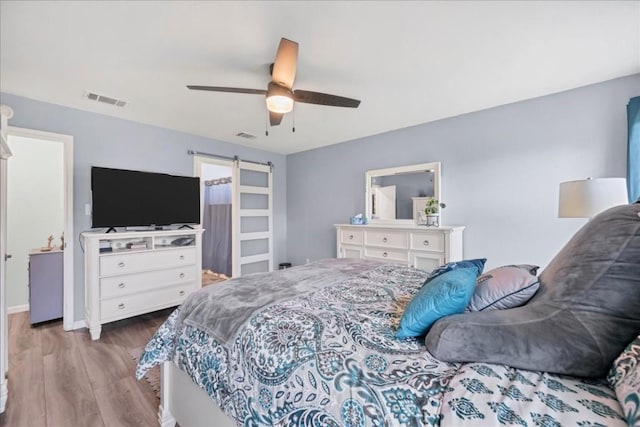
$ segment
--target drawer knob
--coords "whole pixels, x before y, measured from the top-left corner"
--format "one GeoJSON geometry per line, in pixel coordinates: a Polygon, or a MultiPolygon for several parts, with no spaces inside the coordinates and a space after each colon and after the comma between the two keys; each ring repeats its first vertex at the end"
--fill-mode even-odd
{"type": "Polygon", "coordinates": [[[184,258],[184,255],[180,255],[179,259],[182,260],[184,260],[185,256],[184,258]]]}
{"type": "Polygon", "coordinates": [[[184,296],[185,295],[185,291],[183,290],[182,289],[179,293],[180,296],[184,296]]]}
{"type": "Polygon", "coordinates": [[[354,236],[353,235],[349,235],[349,239],[352,240],[353,240],[354,236]]]}
{"type": "Polygon", "coordinates": [[[179,277],[182,278],[186,277],[185,276],[185,274],[184,273],[180,273],[179,277]]]}
{"type": "Polygon", "coordinates": [[[383,257],[387,257],[388,256],[387,252],[383,252],[382,256],[383,254],[383,257]]]}
{"type": "Polygon", "coordinates": [[[430,242],[429,244],[429,240],[424,240],[423,243],[425,246],[429,246],[430,242]]]}
{"type": "Polygon", "coordinates": [[[388,240],[387,237],[383,237],[382,241],[384,242],[382,243],[387,243],[388,240]]]}
{"type": "Polygon", "coordinates": [[[125,308],[125,304],[124,303],[121,303],[118,305],[118,309],[123,310],[125,308]]]}
{"type": "Polygon", "coordinates": [[[118,267],[123,268],[125,265],[125,263],[123,262],[119,262],[118,265],[118,267]]]}
{"type": "Polygon", "coordinates": [[[122,289],[123,287],[124,289],[126,285],[125,284],[125,283],[120,283],[119,282],[118,287],[122,289]]]}

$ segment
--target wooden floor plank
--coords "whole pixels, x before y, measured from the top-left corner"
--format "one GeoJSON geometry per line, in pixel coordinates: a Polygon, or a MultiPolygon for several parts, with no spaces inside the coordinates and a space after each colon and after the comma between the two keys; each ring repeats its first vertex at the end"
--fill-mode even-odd
{"type": "Polygon", "coordinates": [[[77,344],[75,337],[80,335],[84,335],[83,330],[65,331],[62,329],[60,322],[53,322],[35,326],[34,328],[39,330],[43,356],[58,352],[59,353],[67,351],[76,346],[77,344]]]}
{"type": "Polygon", "coordinates": [[[46,425],[46,416],[44,382],[43,363],[40,346],[32,348],[10,356],[9,362],[8,385],[9,398],[4,412],[0,417],[0,426],[17,426],[40,427],[46,425]]]}
{"type": "Polygon", "coordinates": [[[173,310],[169,309],[124,320],[103,325],[101,340],[104,339],[127,350],[131,350],[138,347],[143,346],[148,342],[155,332],[160,324],[170,315],[173,310]]]}
{"type": "Polygon", "coordinates": [[[54,353],[44,356],[45,397],[48,427],[69,426],[104,426],[90,381],[86,372],[80,351],[76,346],[62,353],[54,353]]]}
{"type": "Polygon", "coordinates": [[[103,386],[127,377],[133,377],[135,369],[132,358],[121,348],[104,339],[93,341],[88,333],[77,336],[77,340],[80,344],[78,347],[84,363],[92,387],[96,387],[103,386]]]}
{"type": "Polygon", "coordinates": [[[5,412],[0,415],[0,427],[125,426],[155,426],[159,399],[145,380],[135,381],[134,374],[136,362],[129,354],[130,350],[144,347],[159,325],[169,316],[173,309],[162,311],[104,325],[102,340],[92,341],[86,329],[67,332],[63,331],[61,321],[44,323],[32,327],[29,323],[28,312],[9,315],[9,395],[5,412]]]}
{"type": "Polygon", "coordinates": [[[153,426],[157,424],[157,403],[148,400],[148,396],[143,392],[134,378],[130,376],[111,383],[105,386],[96,388],[95,392],[100,411],[106,427],[126,427],[153,426]]]}
{"type": "Polygon", "coordinates": [[[20,312],[11,315],[8,327],[8,352],[10,357],[23,351],[36,347],[40,347],[40,330],[36,327],[31,327],[29,319],[29,312],[20,312]]]}

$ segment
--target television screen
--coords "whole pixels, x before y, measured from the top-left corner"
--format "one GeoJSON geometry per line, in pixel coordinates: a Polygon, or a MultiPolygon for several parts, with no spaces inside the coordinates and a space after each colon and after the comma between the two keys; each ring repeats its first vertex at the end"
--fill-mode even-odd
{"type": "Polygon", "coordinates": [[[181,224],[195,224],[200,222],[200,185],[199,178],[147,172],[96,167],[92,167],[91,174],[92,206],[92,228],[106,227],[139,226],[181,224]]]}

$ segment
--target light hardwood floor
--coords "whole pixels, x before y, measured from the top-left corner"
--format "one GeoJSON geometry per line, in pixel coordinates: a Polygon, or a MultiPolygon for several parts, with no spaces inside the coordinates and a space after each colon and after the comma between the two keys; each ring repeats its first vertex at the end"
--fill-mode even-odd
{"type": "Polygon", "coordinates": [[[0,427],[34,427],[157,426],[157,410],[159,402],[150,386],[143,380],[137,382],[134,377],[135,363],[128,351],[144,346],[158,327],[171,314],[172,308],[157,312],[103,325],[101,340],[92,341],[86,328],[64,333],[61,320],[31,327],[27,312],[9,315],[9,395],[5,412],[0,417],[0,427]]]}

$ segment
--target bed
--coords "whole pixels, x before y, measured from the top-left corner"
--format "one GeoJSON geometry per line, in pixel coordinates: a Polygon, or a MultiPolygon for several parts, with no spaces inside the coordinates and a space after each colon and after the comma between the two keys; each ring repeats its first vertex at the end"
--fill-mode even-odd
{"type": "MultiPolygon", "coordinates": [[[[396,333],[404,308],[425,281],[425,270],[365,260],[328,259],[289,269],[235,279],[195,292],[173,313],[152,338],[139,360],[136,374],[139,379],[153,366],[162,365],[162,388],[159,421],[164,427],[178,422],[182,426],[336,426],[354,427],[377,426],[471,426],[484,425],[549,426],[624,426],[637,424],[637,403],[621,402],[605,378],[580,378],[486,363],[449,363],[438,360],[426,350],[423,338],[397,339],[396,333]]],[[[635,365],[627,363],[622,376],[635,370],[635,365]]]]}

